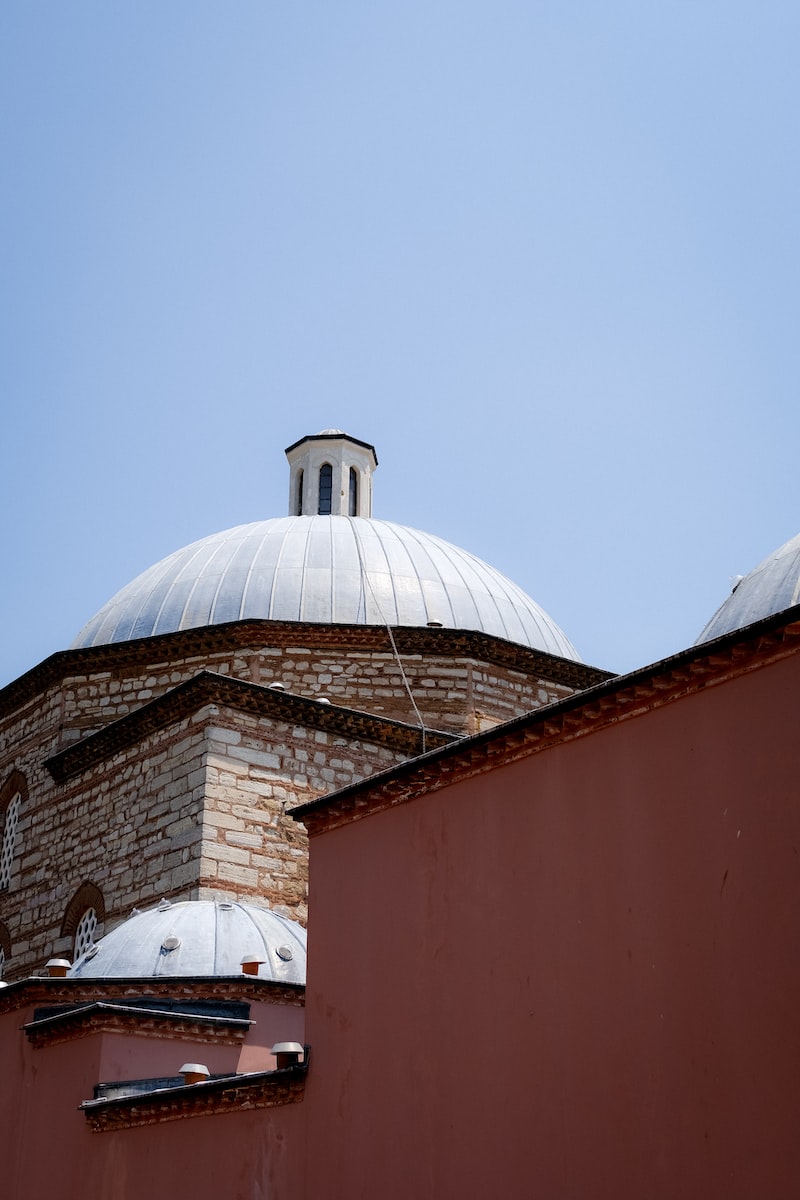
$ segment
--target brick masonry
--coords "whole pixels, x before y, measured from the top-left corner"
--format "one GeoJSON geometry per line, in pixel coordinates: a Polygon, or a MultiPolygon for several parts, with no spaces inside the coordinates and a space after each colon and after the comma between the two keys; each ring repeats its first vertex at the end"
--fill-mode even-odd
{"type": "Polygon", "coordinates": [[[23,774],[28,793],[19,815],[10,885],[0,896],[0,934],[11,947],[5,978],[17,978],[41,967],[51,955],[72,957],[71,937],[61,936],[65,912],[78,887],[90,881],[104,894],[106,931],[137,908],[161,899],[252,897],[299,921],[306,917],[307,853],[305,830],[287,815],[289,809],[396,765],[420,751],[418,721],[405,681],[426,726],[459,735],[476,732],[566,696],[608,675],[484,637],[442,630],[398,631],[399,663],[384,630],[250,622],[54,656],[0,693],[0,789],[15,770],[23,774]],[[232,682],[216,689],[224,702],[210,703],[195,681],[209,671],[232,682]],[[266,690],[277,683],[285,695],[266,690]]]}

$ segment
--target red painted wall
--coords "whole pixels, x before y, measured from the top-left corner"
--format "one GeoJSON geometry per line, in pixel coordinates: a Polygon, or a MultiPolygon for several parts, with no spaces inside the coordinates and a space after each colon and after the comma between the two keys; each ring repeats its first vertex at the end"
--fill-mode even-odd
{"type": "Polygon", "coordinates": [[[20,1028],[34,1016],[32,1008],[13,1010],[0,1016],[0,1060],[3,1076],[0,1092],[0,1126],[3,1132],[3,1163],[0,1196],[15,1200],[39,1200],[56,1192],[67,1200],[139,1200],[168,1200],[189,1195],[200,1200],[272,1200],[302,1194],[304,1169],[302,1105],[191,1118],[112,1132],[93,1133],[78,1105],[92,1097],[96,1082],[177,1074],[184,1061],[203,1061],[212,1072],[274,1069],[275,1061],[265,1047],[279,1040],[303,1040],[303,1009],[297,1006],[253,1002],[250,1015],[256,1022],[243,1046],[227,1046],[117,1033],[99,1033],[35,1049],[20,1028]]]}
{"type": "Polygon", "coordinates": [[[787,660],[312,839],[307,1035],[314,1051],[307,1089],[308,1197],[463,1198],[501,1195],[633,1200],[796,1198],[800,1190],[800,815],[797,716],[800,658],[787,660]]]}

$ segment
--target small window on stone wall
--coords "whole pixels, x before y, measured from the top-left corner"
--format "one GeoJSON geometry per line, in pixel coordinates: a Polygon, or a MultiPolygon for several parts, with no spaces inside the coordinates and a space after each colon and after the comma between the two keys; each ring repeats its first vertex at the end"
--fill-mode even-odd
{"type": "Polygon", "coordinates": [[[7,890],[10,886],[15,856],[17,849],[17,836],[21,810],[27,799],[27,787],[25,779],[21,772],[14,769],[0,788],[0,890],[7,890]]]}
{"type": "Polygon", "coordinates": [[[21,803],[21,796],[18,792],[12,799],[5,810],[5,815],[2,845],[0,852],[0,890],[5,890],[9,887],[16,843],[17,828],[21,803]]]}
{"type": "Polygon", "coordinates": [[[89,950],[102,933],[102,925],[105,919],[105,911],[103,895],[96,885],[87,881],[74,894],[66,910],[61,929],[61,936],[65,938],[69,937],[73,939],[73,962],[89,950]]]}

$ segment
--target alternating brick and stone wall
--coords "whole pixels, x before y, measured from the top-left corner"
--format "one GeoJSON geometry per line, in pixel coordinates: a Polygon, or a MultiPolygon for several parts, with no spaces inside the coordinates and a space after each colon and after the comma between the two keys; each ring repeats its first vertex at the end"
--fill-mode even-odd
{"type": "Polygon", "coordinates": [[[51,954],[71,956],[71,939],[64,928],[64,916],[79,887],[92,882],[103,894],[106,929],[140,907],[168,898],[246,897],[262,900],[294,919],[305,920],[307,878],[305,832],[286,815],[293,806],[342,788],[461,735],[484,729],[607,678],[607,674],[477,634],[440,630],[395,630],[396,656],[386,629],[255,622],[190,631],[135,642],[57,654],[0,692],[0,790],[17,770],[25,780],[26,797],[19,816],[9,888],[0,893],[0,917],[12,944],[5,971],[7,979],[41,967],[51,954]]]}

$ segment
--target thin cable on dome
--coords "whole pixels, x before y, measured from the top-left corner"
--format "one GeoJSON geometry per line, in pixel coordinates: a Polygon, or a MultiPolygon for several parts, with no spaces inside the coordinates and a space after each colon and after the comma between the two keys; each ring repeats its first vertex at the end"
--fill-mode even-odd
{"type": "MultiPolygon", "coordinates": [[[[426,730],[424,722],[415,700],[398,651],[390,624],[383,611],[381,605],[370,578],[363,558],[361,545],[358,536],[354,531],[354,538],[361,571],[362,580],[366,579],[366,582],[381,618],[386,628],[397,665],[404,685],[414,712],[417,718],[421,732],[422,753],[426,753],[426,730]]],[[[366,599],[364,609],[366,624],[366,599]]]]}

